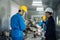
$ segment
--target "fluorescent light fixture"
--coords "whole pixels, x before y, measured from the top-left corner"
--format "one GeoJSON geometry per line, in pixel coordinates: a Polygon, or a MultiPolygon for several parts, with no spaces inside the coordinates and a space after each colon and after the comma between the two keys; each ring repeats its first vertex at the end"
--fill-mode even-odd
{"type": "Polygon", "coordinates": [[[43,7],[39,7],[35,10],[38,11],[44,11],[44,8],[43,7]]]}
{"type": "Polygon", "coordinates": [[[42,1],[40,0],[33,0],[32,5],[33,6],[42,6],[42,1]]]}
{"type": "Polygon", "coordinates": [[[38,4],[34,3],[36,4],[32,4],[32,6],[42,6],[42,4],[38,4]]]}
{"type": "Polygon", "coordinates": [[[56,19],[57,19],[57,25],[58,23],[58,15],[56,19]]]}
{"type": "Polygon", "coordinates": [[[33,5],[34,3],[37,4],[42,4],[42,1],[33,1],[33,5]]]}
{"type": "Polygon", "coordinates": [[[32,0],[35,1],[43,1],[41,0],[32,0]]]}

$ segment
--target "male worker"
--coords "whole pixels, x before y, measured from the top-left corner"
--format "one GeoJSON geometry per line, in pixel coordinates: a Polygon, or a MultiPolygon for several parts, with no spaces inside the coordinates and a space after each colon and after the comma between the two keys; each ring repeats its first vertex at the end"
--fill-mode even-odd
{"type": "Polygon", "coordinates": [[[45,15],[40,18],[43,20],[40,21],[38,25],[41,27],[42,27],[43,31],[42,32],[42,37],[41,35],[42,39],[43,40],[45,39],[46,28],[47,20],[46,22],[47,19],[45,15]]]}
{"type": "Polygon", "coordinates": [[[45,33],[46,39],[47,40],[56,40],[56,36],[55,29],[55,22],[52,16],[53,12],[54,11],[50,8],[48,8],[45,10],[45,14],[47,18],[47,22],[46,29],[47,27],[46,31],[46,35],[45,33]]]}
{"type": "Polygon", "coordinates": [[[39,29],[35,32],[34,30],[34,39],[36,36],[40,36],[45,39],[45,35],[46,27],[46,16],[45,15],[41,17],[41,21],[35,26],[39,29]],[[40,35],[41,33],[42,35],[43,36],[40,35]]]}
{"type": "Polygon", "coordinates": [[[23,32],[26,28],[26,26],[24,22],[24,20],[22,16],[27,12],[27,7],[25,6],[20,6],[20,9],[18,10],[18,14],[17,12],[14,16],[13,15],[10,22],[12,23],[10,24],[12,29],[11,35],[12,39],[13,40],[23,40],[23,36],[24,38],[23,33],[23,32]]]}
{"type": "Polygon", "coordinates": [[[43,20],[40,21],[38,25],[42,27],[45,32],[46,30],[46,21],[47,19],[45,15],[40,18],[43,20]]]}

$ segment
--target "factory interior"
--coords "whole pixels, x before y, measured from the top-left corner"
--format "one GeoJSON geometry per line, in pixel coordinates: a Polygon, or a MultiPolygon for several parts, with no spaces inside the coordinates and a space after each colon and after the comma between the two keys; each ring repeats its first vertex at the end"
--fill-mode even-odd
{"type": "Polygon", "coordinates": [[[44,13],[45,9],[49,7],[53,9],[53,14],[52,15],[55,21],[56,27],[56,34],[57,40],[60,40],[60,0],[0,0],[0,40],[12,40],[11,36],[11,32],[12,28],[11,29],[10,21],[11,17],[17,13],[19,9],[20,6],[23,5],[27,6],[28,10],[27,13],[26,13],[24,18],[26,26],[27,26],[31,29],[26,31],[28,32],[24,33],[24,40],[41,40],[41,37],[40,36],[35,38],[33,38],[33,33],[34,35],[33,31],[36,31],[36,29],[35,25],[37,24],[39,24],[37,23],[41,21],[41,17],[46,14],[44,13]],[[28,22],[31,21],[31,23],[28,22]]]}

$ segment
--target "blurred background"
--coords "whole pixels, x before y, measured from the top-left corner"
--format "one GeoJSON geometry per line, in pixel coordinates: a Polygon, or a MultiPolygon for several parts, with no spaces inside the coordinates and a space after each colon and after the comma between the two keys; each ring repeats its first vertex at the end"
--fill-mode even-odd
{"type": "MultiPolygon", "coordinates": [[[[10,19],[15,14],[18,12],[19,9],[19,6],[21,6],[21,5],[26,5],[28,7],[28,12],[27,13],[25,19],[29,20],[28,19],[31,19],[35,21],[35,23],[38,23],[41,20],[41,16],[45,14],[44,11],[47,7],[51,7],[54,10],[54,13],[53,16],[56,23],[56,34],[58,34],[56,35],[58,40],[60,40],[60,0],[0,0],[0,39],[3,38],[6,36],[2,35],[2,33],[7,35],[7,38],[10,38],[8,36],[11,36],[9,35],[10,34],[10,30],[12,29],[10,28],[10,19]],[[4,37],[1,37],[1,36],[4,36],[4,37]]],[[[31,39],[31,40],[34,40],[34,39],[31,39]]],[[[38,38],[37,40],[39,40],[38,38]]],[[[10,40],[8,39],[8,40],[10,40]]],[[[26,39],[27,40],[27,39],[26,39]]],[[[36,39],[35,39],[36,40],[36,39]]]]}

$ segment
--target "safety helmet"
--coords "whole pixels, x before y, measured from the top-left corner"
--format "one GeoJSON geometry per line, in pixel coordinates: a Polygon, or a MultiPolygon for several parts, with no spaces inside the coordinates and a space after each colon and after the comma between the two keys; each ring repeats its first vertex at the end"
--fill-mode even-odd
{"type": "Polygon", "coordinates": [[[46,8],[45,12],[49,12],[53,13],[53,9],[51,8],[46,8]]]}
{"type": "Polygon", "coordinates": [[[27,6],[23,5],[24,6],[20,6],[19,9],[25,11],[23,12],[27,12],[27,6]]]}
{"type": "Polygon", "coordinates": [[[45,15],[40,18],[44,21],[47,19],[45,15]]]}

